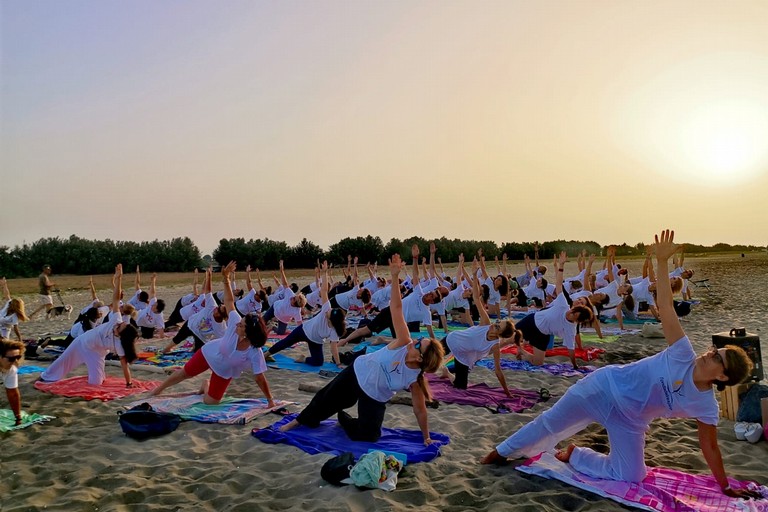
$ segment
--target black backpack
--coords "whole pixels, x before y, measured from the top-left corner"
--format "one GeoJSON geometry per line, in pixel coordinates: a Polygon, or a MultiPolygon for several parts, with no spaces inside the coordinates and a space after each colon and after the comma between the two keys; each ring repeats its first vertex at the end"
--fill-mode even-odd
{"type": "Polygon", "coordinates": [[[118,413],[120,425],[123,431],[127,436],[138,440],[142,440],[170,433],[177,429],[181,421],[181,417],[175,414],[159,412],[152,409],[151,405],[145,402],[127,411],[118,413]]]}
{"type": "Polygon", "coordinates": [[[350,452],[345,452],[328,460],[321,468],[321,477],[330,483],[336,485],[345,485],[340,482],[350,476],[350,472],[355,463],[354,453],[350,452]]]}

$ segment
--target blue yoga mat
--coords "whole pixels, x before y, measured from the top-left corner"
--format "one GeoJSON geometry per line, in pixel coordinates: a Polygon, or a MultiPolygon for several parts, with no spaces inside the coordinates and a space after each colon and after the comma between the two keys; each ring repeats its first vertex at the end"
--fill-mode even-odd
{"type": "Polygon", "coordinates": [[[322,370],[334,372],[339,372],[339,368],[334,364],[326,361],[322,366],[313,366],[303,363],[298,363],[289,357],[279,354],[274,354],[275,363],[269,362],[266,365],[271,368],[282,369],[286,369],[306,373],[315,373],[317,374],[322,370]]]}
{"type": "Polygon", "coordinates": [[[351,441],[335,419],[322,421],[318,428],[313,429],[303,426],[297,427],[287,432],[280,432],[278,428],[294,419],[298,415],[292,414],[264,429],[253,429],[252,435],[263,442],[271,444],[285,443],[297,447],[310,454],[331,453],[338,455],[344,452],[353,452],[356,459],[371,449],[403,453],[407,455],[409,463],[427,462],[440,455],[440,447],[449,444],[450,438],[443,434],[430,432],[430,437],[434,442],[428,446],[424,446],[422,433],[418,431],[399,429],[382,428],[382,436],[376,443],[351,441]]]}

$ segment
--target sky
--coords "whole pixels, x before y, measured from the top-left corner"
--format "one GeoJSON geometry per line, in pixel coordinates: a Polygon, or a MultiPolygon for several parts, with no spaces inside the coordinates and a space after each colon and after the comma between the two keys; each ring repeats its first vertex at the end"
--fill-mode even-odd
{"type": "Polygon", "coordinates": [[[295,244],[305,237],[325,248],[345,237],[375,235],[385,240],[414,236],[507,241],[592,240],[603,244],[649,242],[662,227],[675,228],[678,242],[768,245],[768,2],[762,1],[418,1],[290,1],[0,0],[0,245],[13,246],[52,236],[139,241],[189,236],[205,254],[211,252],[222,238],[269,238],[295,244]]]}

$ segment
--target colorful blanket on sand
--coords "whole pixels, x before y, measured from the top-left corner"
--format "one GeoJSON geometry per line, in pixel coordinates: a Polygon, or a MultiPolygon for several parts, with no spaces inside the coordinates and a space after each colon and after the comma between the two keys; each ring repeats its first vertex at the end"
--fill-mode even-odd
{"type": "Polygon", "coordinates": [[[336,420],[324,420],[318,428],[313,429],[303,426],[299,426],[287,432],[279,432],[279,427],[293,420],[297,415],[293,414],[285,417],[267,428],[253,430],[252,435],[263,442],[271,444],[285,443],[297,447],[310,454],[331,453],[338,455],[346,451],[354,453],[356,459],[371,449],[403,453],[407,455],[409,463],[427,462],[440,455],[440,447],[450,442],[449,437],[443,434],[430,432],[430,436],[434,443],[424,447],[422,432],[418,431],[399,429],[382,428],[382,435],[376,443],[351,441],[336,420]]]}
{"type": "Polygon", "coordinates": [[[491,412],[503,414],[513,412],[521,412],[532,407],[543,399],[538,391],[510,389],[512,397],[507,396],[501,387],[491,387],[484,383],[469,384],[466,390],[454,388],[451,382],[447,379],[442,379],[432,374],[427,374],[430,390],[434,398],[442,402],[488,408],[491,412]]]}
{"type": "MultiPolygon", "coordinates": [[[[598,479],[590,477],[575,471],[570,465],[559,461],[550,453],[545,452],[528,460],[516,469],[526,473],[558,480],[629,506],[645,510],[669,512],[696,512],[763,511],[768,510],[768,503],[764,500],[748,500],[731,498],[723,494],[714,477],[710,475],[694,475],[672,469],[660,468],[649,468],[647,476],[641,483],[635,483],[598,479]]],[[[768,499],[768,488],[751,482],[742,482],[729,478],[730,485],[735,488],[748,488],[759,492],[768,499]]]]}
{"type": "MultiPolygon", "coordinates": [[[[605,353],[605,349],[593,347],[586,347],[581,349],[575,348],[575,358],[586,361],[590,361],[598,358],[601,354],[605,353]]],[[[569,356],[568,349],[564,347],[556,347],[546,351],[546,357],[555,356],[569,356]]],[[[501,349],[501,353],[516,355],[518,348],[514,345],[509,345],[501,349]]],[[[525,350],[532,355],[534,349],[529,345],[524,345],[525,350]]]]}
{"type": "Polygon", "coordinates": [[[55,382],[38,381],[33,384],[35,388],[44,392],[67,397],[79,397],[88,400],[97,399],[107,401],[142,393],[153,389],[159,385],[161,381],[141,381],[134,379],[132,388],[126,387],[124,378],[108,377],[102,385],[92,385],[87,382],[88,376],[74,377],[55,382]]]}
{"type": "Polygon", "coordinates": [[[20,425],[15,425],[15,416],[12,410],[6,409],[0,409],[0,432],[6,432],[26,428],[34,424],[46,422],[56,418],[52,416],[42,415],[35,413],[30,414],[23,411],[21,413],[22,421],[20,425]]]}
{"type": "MultiPolygon", "coordinates": [[[[539,372],[543,372],[558,376],[567,377],[571,377],[582,376],[592,372],[598,368],[593,366],[581,366],[575,371],[570,363],[546,363],[540,366],[536,366],[527,361],[521,361],[505,359],[501,359],[500,364],[501,368],[505,370],[539,372]]],[[[477,362],[477,365],[493,370],[494,368],[494,363],[492,359],[484,359],[477,362]]]]}
{"type": "Polygon", "coordinates": [[[189,420],[207,423],[214,423],[244,425],[256,417],[282,408],[295,402],[275,400],[275,406],[269,407],[266,399],[253,399],[226,397],[222,399],[221,403],[214,405],[207,405],[201,402],[202,397],[198,394],[191,395],[172,395],[156,397],[152,397],[134,402],[125,406],[126,410],[146,402],[156,411],[176,414],[184,420],[189,420]]]}

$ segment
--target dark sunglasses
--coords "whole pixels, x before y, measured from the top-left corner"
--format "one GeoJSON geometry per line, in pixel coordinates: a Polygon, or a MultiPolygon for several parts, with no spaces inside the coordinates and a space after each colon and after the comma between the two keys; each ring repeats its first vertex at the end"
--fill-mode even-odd
{"type": "Polygon", "coordinates": [[[715,352],[714,353],[714,357],[717,362],[719,362],[725,369],[725,364],[723,358],[719,352],[718,347],[714,346],[713,344],[710,350],[715,352]]]}
{"type": "Polygon", "coordinates": [[[4,356],[6,359],[13,363],[14,362],[21,360],[22,356],[20,355],[16,355],[18,356],[4,356]]]}

